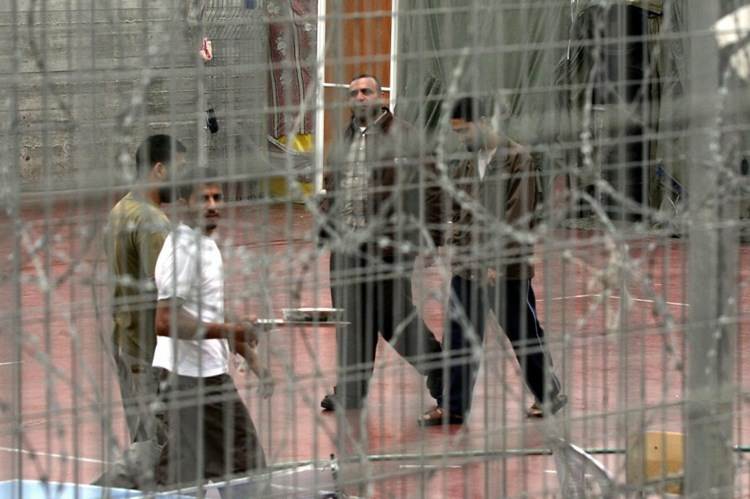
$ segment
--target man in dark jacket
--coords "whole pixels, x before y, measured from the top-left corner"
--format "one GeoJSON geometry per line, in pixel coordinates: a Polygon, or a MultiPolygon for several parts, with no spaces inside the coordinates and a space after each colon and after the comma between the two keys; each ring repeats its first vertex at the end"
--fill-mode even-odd
{"type": "Polygon", "coordinates": [[[450,328],[443,336],[443,345],[448,361],[447,398],[438,397],[438,406],[423,415],[420,423],[426,426],[445,424],[462,424],[470,408],[483,339],[487,312],[491,309],[511,341],[525,379],[537,402],[529,412],[530,416],[542,416],[545,405],[553,414],[567,402],[557,378],[551,371],[551,363],[544,339],[544,332],[537,316],[534,292],[531,283],[535,270],[530,262],[534,249],[527,236],[532,226],[537,197],[537,181],[530,154],[520,145],[494,131],[486,118],[479,119],[478,102],[472,98],[462,98],[455,104],[451,117],[451,126],[465,144],[469,153],[451,173],[455,192],[451,193],[451,232],[446,243],[453,247],[450,305],[450,328]]]}
{"type": "Polygon", "coordinates": [[[333,307],[344,309],[348,325],[337,334],[337,362],[339,370],[339,382],[333,393],[326,395],[320,404],[325,410],[361,408],[372,373],[379,333],[411,364],[426,377],[431,395],[437,399],[442,392],[441,345],[420,318],[412,301],[410,274],[418,247],[431,242],[423,229],[432,221],[424,208],[424,198],[440,193],[437,189],[422,188],[435,176],[428,162],[420,161],[419,136],[410,125],[395,118],[385,105],[380,84],[372,75],[361,75],[352,80],[349,88],[352,119],[343,136],[329,156],[324,177],[325,196],[320,207],[327,217],[321,233],[331,246],[330,270],[333,307]]]}

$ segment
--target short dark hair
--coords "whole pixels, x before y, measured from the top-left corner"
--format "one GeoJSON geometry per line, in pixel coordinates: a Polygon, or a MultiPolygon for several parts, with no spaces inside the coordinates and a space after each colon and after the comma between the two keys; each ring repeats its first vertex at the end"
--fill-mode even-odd
{"type": "Polygon", "coordinates": [[[483,116],[480,107],[479,101],[473,97],[462,97],[454,102],[450,117],[452,119],[462,119],[468,122],[475,122],[479,117],[483,116]]]}
{"type": "Polygon", "coordinates": [[[145,175],[157,162],[168,164],[176,153],[186,153],[186,148],[183,143],[169,135],[163,134],[156,134],[148,137],[139,145],[135,157],[137,172],[139,176],[145,175]]]}
{"type": "Polygon", "coordinates": [[[370,78],[374,80],[376,84],[378,92],[378,93],[382,93],[382,85],[379,79],[375,76],[371,74],[367,73],[362,73],[350,79],[350,83],[355,82],[353,81],[365,78],[370,78]]]}
{"type": "Polygon", "coordinates": [[[189,168],[180,179],[178,189],[179,197],[185,200],[188,200],[197,187],[208,185],[221,185],[222,181],[217,170],[212,167],[206,167],[202,168],[189,168]]]}

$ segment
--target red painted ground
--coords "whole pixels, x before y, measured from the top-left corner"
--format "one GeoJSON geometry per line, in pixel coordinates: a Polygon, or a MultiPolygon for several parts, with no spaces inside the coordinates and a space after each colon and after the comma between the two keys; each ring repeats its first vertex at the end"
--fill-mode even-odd
{"type": "MultiPolygon", "coordinates": [[[[125,434],[113,369],[101,343],[109,330],[105,269],[99,258],[99,235],[91,230],[100,227],[107,205],[25,211],[23,262],[19,285],[13,270],[13,226],[4,221],[0,255],[12,255],[1,263],[0,302],[5,304],[0,322],[6,347],[0,350],[0,391],[3,404],[12,404],[17,393],[21,396],[21,422],[14,420],[12,410],[3,410],[0,422],[0,479],[19,477],[87,482],[96,477],[106,456],[104,435],[113,435],[121,444],[125,434]],[[46,234],[51,239],[30,259],[28,249],[46,234]],[[39,276],[59,278],[62,282],[45,292],[39,276]],[[20,444],[13,436],[21,423],[24,455],[14,451],[20,444]],[[22,365],[15,352],[22,340],[22,365]],[[20,376],[20,387],[12,381],[14,372],[20,376]]],[[[635,274],[625,291],[619,284],[608,297],[601,298],[601,275],[611,257],[595,232],[558,231],[538,248],[539,265],[535,283],[540,314],[553,350],[555,362],[572,403],[558,428],[579,446],[624,448],[626,440],[642,423],[649,429],[682,430],[680,403],[683,397],[683,324],[687,321],[685,241],[670,239],[635,239],[628,242],[635,274]],[[665,335],[664,318],[654,313],[654,296],[664,300],[676,326],[665,335]],[[644,276],[654,284],[643,289],[644,276]]],[[[464,430],[419,429],[414,421],[432,403],[419,376],[381,341],[368,409],[359,432],[369,454],[443,454],[447,452],[537,448],[544,446],[543,423],[524,419],[523,411],[530,401],[503,335],[495,330],[485,339],[486,354],[475,394],[474,410],[464,430]]],[[[228,271],[227,294],[236,310],[263,316],[268,303],[276,314],[285,306],[329,306],[326,253],[304,266],[302,260],[310,257],[309,219],[300,206],[287,207],[259,205],[233,210],[227,215],[225,260],[228,271]]],[[[257,399],[253,379],[236,378],[246,390],[247,401],[271,463],[327,458],[334,449],[336,417],[319,411],[318,402],[334,380],[334,331],[308,329],[273,332],[272,368],[280,381],[270,402],[257,399]]],[[[397,480],[379,481],[371,492],[378,497],[545,497],[557,488],[554,460],[548,456],[430,460],[437,468],[429,475],[410,474],[397,480]]],[[[413,283],[427,324],[441,336],[445,283],[438,266],[417,270],[413,283]]],[[[750,335],[746,323],[750,247],[740,248],[740,318],[736,366],[738,393],[749,389],[744,364],[750,353],[750,335]]],[[[738,396],[735,443],[750,444],[748,402],[738,396]]],[[[409,473],[416,461],[389,461],[373,467],[384,474],[409,473]]],[[[603,455],[601,461],[624,481],[623,456],[603,455]]],[[[747,484],[747,460],[740,458],[737,483],[747,484]]],[[[748,487],[743,485],[736,496],[749,496],[748,487]]]]}

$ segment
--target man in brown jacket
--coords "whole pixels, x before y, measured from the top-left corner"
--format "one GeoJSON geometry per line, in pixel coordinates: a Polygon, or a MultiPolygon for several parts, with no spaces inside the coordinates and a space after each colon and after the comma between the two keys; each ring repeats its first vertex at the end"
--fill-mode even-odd
{"type": "Polygon", "coordinates": [[[334,307],[344,309],[348,325],[339,331],[337,337],[337,363],[339,370],[339,382],[333,393],[325,396],[321,403],[324,410],[362,408],[372,373],[379,333],[411,364],[426,377],[431,395],[436,398],[442,393],[441,345],[420,318],[412,301],[410,276],[417,248],[430,242],[425,240],[423,228],[431,222],[430,215],[425,209],[424,198],[440,194],[439,188],[424,189],[431,171],[419,149],[419,137],[412,126],[395,118],[385,105],[380,84],[372,75],[359,75],[349,85],[352,120],[329,157],[324,178],[325,196],[321,207],[326,216],[321,233],[331,247],[330,268],[332,300],[334,307]]]}
{"type": "Polygon", "coordinates": [[[451,117],[451,125],[468,149],[469,155],[452,172],[454,190],[451,194],[451,232],[446,243],[454,248],[450,302],[450,326],[443,339],[443,346],[448,362],[447,397],[438,397],[438,406],[425,413],[420,421],[422,425],[462,424],[471,407],[472,394],[479,365],[479,352],[483,341],[486,313],[492,310],[511,342],[527,383],[537,402],[529,411],[530,416],[542,417],[545,406],[552,413],[557,412],[566,402],[557,377],[552,373],[550,359],[544,340],[544,332],[537,316],[534,291],[530,282],[535,273],[531,261],[533,247],[527,235],[532,226],[537,197],[537,181],[531,157],[523,147],[494,131],[486,118],[480,118],[477,100],[464,97],[455,104],[451,117]]]}

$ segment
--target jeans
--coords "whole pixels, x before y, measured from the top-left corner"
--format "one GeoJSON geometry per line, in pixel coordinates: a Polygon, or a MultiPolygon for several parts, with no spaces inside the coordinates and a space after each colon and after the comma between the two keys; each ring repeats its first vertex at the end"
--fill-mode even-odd
{"type": "Polygon", "coordinates": [[[538,319],[534,293],[530,280],[500,280],[497,286],[484,286],[474,281],[455,275],[451,281],[450,314],[450,327],[443,339],[443,346],[448,362],[446,367],[448,374],[447,399],[438,398],[440,407],[447,407],[450,413],[460,415],[468,413],[471,407],[472,395],[480,360],[480,354],[484,337],[487,311],[492,310],[512,344],[517,360],[521,366],[526,383],[538,402],[544,403],[548,396],[556,396],[561,390],[560,382],[552,371],[552,363],[545,344],[544,331],[538,319]]]}

